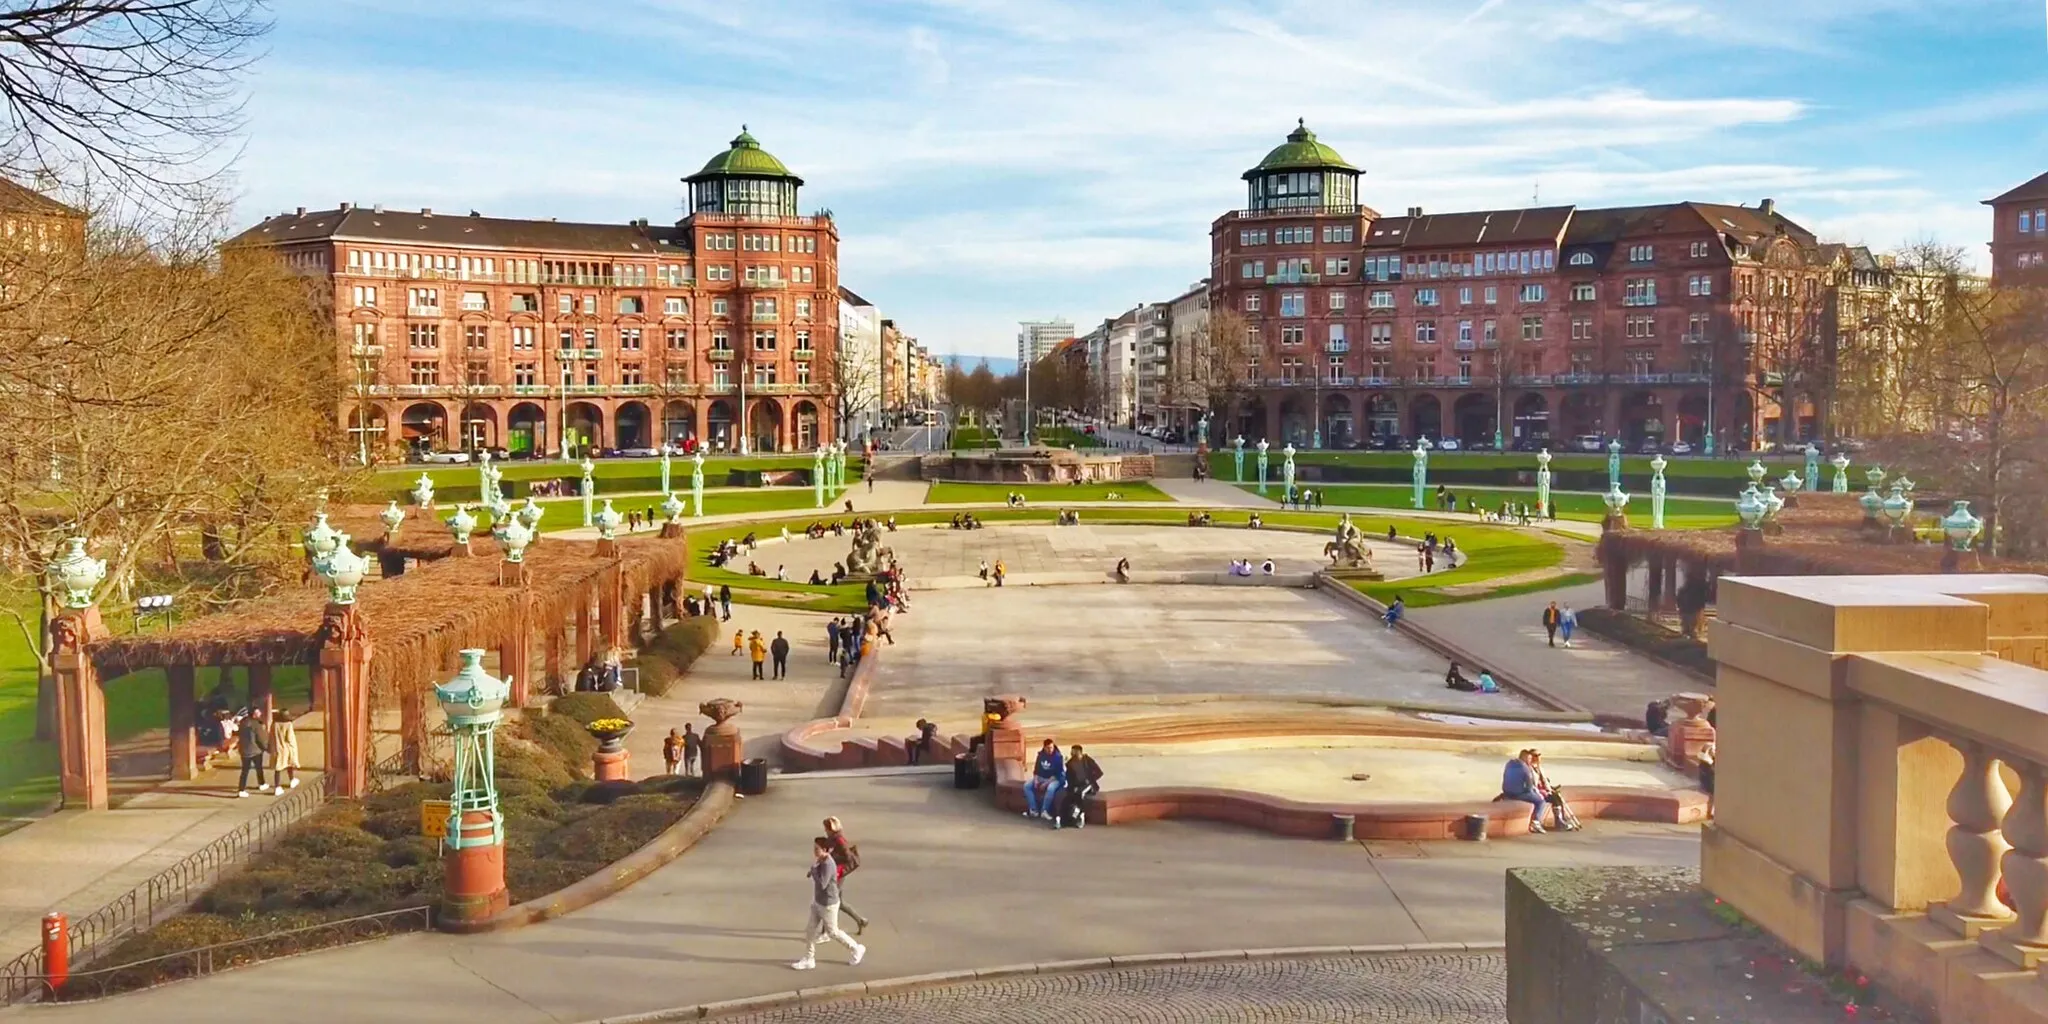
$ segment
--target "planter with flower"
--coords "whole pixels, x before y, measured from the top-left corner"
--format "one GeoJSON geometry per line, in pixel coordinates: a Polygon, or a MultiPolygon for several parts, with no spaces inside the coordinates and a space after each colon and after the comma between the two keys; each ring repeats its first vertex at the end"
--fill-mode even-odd
{"type": "Polygon", "coordinates": [[[600,743],[593,757],[593,775],[599,781],[624,781],[630,779],[628,753],[622,742],[634,725],[630,720],[619,718],[601,718],[588,723],[585,728],[600,743]]]}

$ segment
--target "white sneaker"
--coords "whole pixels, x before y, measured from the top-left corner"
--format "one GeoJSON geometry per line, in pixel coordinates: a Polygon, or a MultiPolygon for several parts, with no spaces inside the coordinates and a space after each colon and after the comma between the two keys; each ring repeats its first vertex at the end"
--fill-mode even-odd
{"type": "Polygon", "coordinates": [[[271,792],[273,788],[272,784],[266,783],[259,786],[259,791],[265,793],[271,792]]]}
{"type": "Polygon", "coordinates": [[[812,957],[806,957],[790,964],[791,968],[797,970],[810,970],[816,968],[816,960],[812,957]]]}
{"type": "Polygon", "coordinates": [[[297,788],[300,784],[300,780],[294,777],[289,780],[289,788],[297,788]]]}
{"type": "Polygon", "coordinates": [[[1538,834],[1543,834],[1548,832],[1540,822],[1531,822],[1530,827],[1531,833],[1538,834]]]}
{"type": "Polygon", "coordinates": [[[247,790],[241,790],[237,794],[238,798],[246,798],[250,795],[247,790]]]}
{"type": "Polygon", "coordinates": [[[862,961],[866,952],[866,947],[863,945],[856,945],[853,950],[848,962],[851,965],[859,965],[862,961]]]}
{"type": "Polygon", "coordinates": [[[1055,818],[1052,823],[1053,830],[1060,830],[1063,826],[1063,822],[1059,819],[1055,818]]]}
{"type": "Polygon", "coordinates": [[[1032,818],[1038,816],[1037,812],[1026,809],[1021,815],[1027,818],[1032,818]]]}

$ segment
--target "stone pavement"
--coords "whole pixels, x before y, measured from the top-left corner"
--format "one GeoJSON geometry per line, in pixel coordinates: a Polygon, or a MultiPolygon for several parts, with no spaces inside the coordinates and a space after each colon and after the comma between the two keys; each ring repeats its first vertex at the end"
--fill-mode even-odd
{"type": "Polygon", "coordinates": [[[691,852],[624,892],[565,917],[511,932],[470,937],[418,934],[291,958],[91,1004],[0,1011],[34,1019],[215,1024],[228,1007],[284,1007],[295,1024],[484,1019],[500,1024],[552,1024],[865,980],[1019,963],[1230,948],[1501,941],[1504,928],[1504,869],[1521,865],[1696,864],[1697,828],[1600,822],[1578,833],[1490,843],[1369,844],[1285,840],[1228,826],[1174,821],[1053,832],[992,808],[987,794],[953,790],[948,776],[779,777],[766,796],[749,799],[691,852]],[[848,902],[870,918],[867,961],[854,968],[828,948],[815,972],[792,972],[809,893],[804,875],[810,838],[825,814],[840,815],[862,848],[863,868],[848,885],[848,902]]]}
{"type": "Polygon", "coordinates": [[[896,994],[823,1002],[718,1019],[734,1024],[999,1024],[1049,1022],[1072,1024],[1213,1024],[1278,1021],[1341,1024],[1505,1024],[1505,957],[1497,953],[1433,953],[1216,961],[1072,973],[1005,977],[896,994]]]}
{"type": "Polygon", "coordinates": [[[1480,662],[1507,665],[1516,674],[1592,712],[1640,717],[1649,701],[1685,691],[1711,691],[1712,683],[1652,660],[1603,637],[1580,630],[1574,637],[1572,649],[1548,647],[1541,623],[1542,610],[1553,600],[1580,609],[1598,607],[1605,597],[1602,583],[1438,607],[1411,609],[1410,620],[1462,647],[1480,662]]]}
{"type": "MultiPolygon", "coordinates": [[[[701,702],[722,696],[742,701],[744,709],[736,721],[742,732],[746,756],[767,758],[771,764],[780,762],[780,735],[792,727],[817,718],[836,715],[845,686],[834,667],[826,663],[825,625],[833,616],[776,607],[735,603],[731,621],[723,623],[718,639],[664,697],[644,699],[629,714],[637,726],[626,740],[635,776],[646,776],[662,770],[661,743],[669,730],[693,722],[700,733],[711,723],[698,711],[701,702]],[[771,640],[779,629],[792,641],[788,679],[752,681],[750,656],[731,654],[731,637],[735,628],[763,631],[764,640],[771,640]]],[[[772,659],[763,671],[772,677],[772,659]]]]}

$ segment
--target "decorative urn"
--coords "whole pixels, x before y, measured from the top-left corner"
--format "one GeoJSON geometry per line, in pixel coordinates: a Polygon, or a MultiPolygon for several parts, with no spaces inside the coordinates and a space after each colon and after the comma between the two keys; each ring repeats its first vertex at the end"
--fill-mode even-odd
{"type": "Polygon", "coordinates": [[[1739,495],[1734,506],[1743,528],[1747,530],[1755,530],[1759,528],[1762,520],[1768,511],[1768,506],[1756,486],[1752,484],[1739,495]]]}
{"type": "Polygon", "coordinates": [[[330,603],[337,605],[351,605],[355,602],[357,590],[367,574],[368,559],[350,550],[348,536],[343,533],[333,552],[314,563],[314,573],[327,582],[330,593],[330,603]]]}
{"type": "Polygon", "coordinates": [[[1536,460],[1540,469],[1547,470],[1554,458],[1547,448],[1539,450],[1536,456],[1536,460]]]}
{"type": "Polygon", "coordinates": [[[1654,476],[1662,476],[1669,464],[1660,453],[1653,456],[1649,464],[1654,476]]]}
{"type": "Polygon", "coordinates": [[[1768,472],[1759,459],[1753,461],[1746,471],[1753,484],[1761,485],[1768,472]]]}
{"type": "Polygon", "coordinates": [[[476,517],[469,512],[466,505],[458,505],[456,512],[447,522],[455,543],[459,545],[468,544],[477,525],[476,517]]]}
{"type": "Polygon", "coordinates": [[[497,720],[511,695],[511,683],[490,675],[481,665],[486,652],[482,649],[471,648],[458,651],[463,664],[448,682],[434,687],[436,701],[452,724],[475,725],[497,720]]]}
{"type": "Polygon", "coordinates": [[[303,534],[303,543],[307,554],[316,561],[325,558],[334,551],[342,535],[329,524],[327,513],[317,512],[315,518],[315,524],[303,534]]]}
{"type": "Polygon", "coordinates": [[[1602,496],[1602,500],[1606,507],[1609,515],[1617,517],[1622,515],[1630,499],[1630,495],[1617,484],[1611,484],[1609,490],[1602,496]]]}
{"type": "Polygon", "coordinates": [[[1851,461],[1847,454],[1839,452],[1829,460],[1831,466],[1839,473],[1846,473],[1851,461]]]}
{"type": "Polygon", "coordinates": [[[1775,485],[1766,485],[1763,489],[1763,500],[1767,508],[1766,518],[1774,521],[1784,506],[1784,499],[1778,496],[1775,485]]]}
{"type": "Polygon", "coordinates": [[[518,519],[528,530],[530,534],[538,530],[538,525],[544,516],[545,510],[543,506],[539,505],[533,497],[529,496],[516,514],[518,519]]]}
{"type": "Polygon", "coordinates": [[[406,515],[394,498],[382,512],[379,517],[385,528],[387,537],[396,537],[406,515]]]}
{"type": "Polygon", "coordinates": [[[505,561],[511,563],[519,563],[523,561],[523,555],[533,538],[533,531],[517,516],[512,516],[493,532],[503,548],[505,561]]]}
{"type": "Polygon", "coordinates": [[[729,698],[717,698],[701,703],[699,709],[701,714],[711,719],[713,723],[705,732],[719,732],[730,733],[738,728],[729,722],[743,710],[743,703],[729,698]]]}
{"type": "Polygon", "coordinates": [[[619,718],[604,718],[591,721],[586,727],[586,731],[599,742],[598,754],[618,753],[623,749],[623,740],[633,729],[634,723],[627,719],[619,718]]]}
{"type": "Polygon", "coordinates": [[[62,591],[62,606],[69,609],[82,609],[91,606],[94,590],[104,579],[107,573],[106,560],[92,558],[86,551],[87,538],[73,537],[67,540],[63,552],[47,565],[46,574],[50,582],[62,591]]]}
{"type": "Polygon", "coordinates": [[[434,502],[435,489],[430,475],[422,471],[411,494],[416,506],[421,507],[431,507],[434,502]]]}
{"type": "Polygon", "coordinates": [[[623,516],[614,509],[611,499],[605,499],[601,510],[593,516],[592,521],[598,531],[599,539],[610,540],[614,539],[617,528],[623,521],[623,516]]]}
{"type": "Polygon", "coordinates": [[[678,523],[685,509],[685,503],[674,493],[669,493],[661,504],[660,508],[668,523],[678,523]]]}
{"type": "Polygon", "coordinates": [[[1796,471],[1789,471],[1782,479],[1778,482],[1789,496],[1795,494],[1803,487],[1804,478],[1796,471]]]}
{"type": "Polygon", "coordinates": [[[1906,495],[1902,481],[1893,481],[1890,495],[1882,500],[1881,507],[1884,516],[1889,525],[1895,528],[1904,525],[1908,519],[1913,507],[1913,502],[1906,495]]]}
{"type": "Polygon", "coordinates": [[[1869,487],[1874,490],[1883,484],[1886,477],[1884,470],[1879,466],[1873,465],[1865,474],[1869,487]]]}
{"type": "Polygon", "coordinates": [[[1939,522],[1943,532],[1955,552],[1966,552],[1983,529],[1982,519],[1971,513],[1968,500],[1955,500],[1951,512],[1939,522]]]}

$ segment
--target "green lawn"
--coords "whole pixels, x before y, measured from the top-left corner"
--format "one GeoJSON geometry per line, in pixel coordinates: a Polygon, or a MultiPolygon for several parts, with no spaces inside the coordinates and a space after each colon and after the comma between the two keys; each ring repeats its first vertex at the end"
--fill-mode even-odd
{"type": "MultiPolygon", "coordinates": [[[[457,465],[425,465],[413,464],[380,467],[372,473],[373,482],[379,490],[410,489],[423,471],[427,473],[437,486],[474,486],[478,480],[478,466],[474,463],[457,465]]],[[[812,469],[814,462],[811,454],[780,454],[760,456],[707,456],[705,466],[706,479],[723,481],[730,470],[812,469]]],[[[494,463],[502,470],[505,481],[580,477],[576,463],[553,460],[507,460],[494,463]]],[[[593,477],[600,482],[611,479],[659,477],[659,459],[595,459],[593,477]]],[[[672,480],[686,488],[694,465],[688,458],[671,459],[672,480]]],[[[847,457],[848,482],[859,479],[865,459],[850,451],[847,457]]]]}
{"type": "Polygon", "coordinates": [[[1002,504],[1012,492],[1022,494],[1027,502],[1056,505],[1064,502],[1143,501],[1167,502],[1174,499],[1153,485],[1142,481],[1077,484],[1017,484],[949,482],[942,481],[931,484],[925,500],[929,504],[968,503],[1002,504]]]}
{"type": "MultiPolygon", "coordinates": [[[[1435,587],[1470,584],[1555,566],[1565,558],[1561,544],[1542,533],[1518,528],[1479,526],[1392,516],[1354,515],[1354,522],[1371,536],[1383,538],[1390,524],[1403,538],[1417,538],[1432,530],[1441,538],[1454,539],[1472,561],[1463,567],[1412,580],[1384,583],[1360,582],[1353,585],[1376,599],[1390,602],[1397,593],[1406,597],[1410,606],[1419,607],[1471,600],[1490,595],[1452,596],[1429,592],[1435,587]]],[[[735,603],[780,605],[838,614],[857,612],[864,607],[864,587],[851,584],[815,587],[796,581],[784,582],[746,575],[743,558],[739,572],[709,567],[702,558],[721,541],[754,532],[761,536],[776,535],[785,524],[795,531],[805,521],[784,519],[715,525],[689,531],[691,562],[689,577],[694,587],[724,584],[733,587],[735,603]]],[[[1082,515],[1089,524],[1117,523],[1182,525],[1195,506],[1180,508],[1087,509],[1082,515]]],[[[1273,510],[1261,512],[1266,525],[1333,531],[1340,514],[1273,510]]],[[[988,509],[975,515],[989,523],[1051,523],[1056,518],[1056,507],[1021,509],[988,509]]],[[[899,528],[948,522],[951,511],[897,512],[899,528]]],[[[1521,593],[1584,582],[1590,577],[1580,574],[1510,586],[1504,592],[1521,593]]],[[[1210,509],[1213,523],[1222,526],[1244,526],[1249,511],[1210,509]]]]}
{"type": "MultiPolygon", "coordinates": [[[[1667,457],[1666,477],[1718,479],[1747,482],[1746,468],[1759,457],[1775,479],[1796,466],[1803,472],[1804,456],[1746,455],[1738,457],[1667,457]]],[[[1296,465],[1336,465],[1407,470],[1414,463],[1411,452],[1306,451],[1296,453],[1296,465]]],[[[1431,452],[1428,461],[1432,469],[1536,469],[1535,453],[1453,452],[1431,452]]],[[[1552,471],[1605,472],[1608,456],[1585,453],[1561,453],[1553,449],[1552,471]]],[[[1234,479],[1234,455],[1230,448],[1211,451],[1211,469],[1217,479],[1234,479]]],[[[1623,473],[1650,475],[1650,456],[1630,456],[1622,458],[1623,473]]],[[[1281,457],[1277,448],[1269,451],[1270,477],[1278,478],[1281,457]]],[[[1248,447],[1245,458],[1247,478],[1256,475],[1256,456],[1248,447]]],[[[1834,469],[1824,461],[1820,469],[1824,488],[1832,481],[1834,469]]],[[[1853,480],[1859,480],[1870,463],[1861,461],[1849,470],[1853,480]]]]}
{"type": "MultiPolygon", "coordinates": [[[[1308,485],[1333,506],[1400,509],[1412,508],[1412,487],[1387,484],[1308,485]]],[[[1701,529],[1732,525],[1737,521],[1732,502],[1697,498],[1666,497],[1666,529],[1701,529]]],[[[1477,500],[1482,509],[1497,510],[1505,500],[1533,506],[1535,490],[1486,488],[1457,486],[1450,488],[1457,496],[1462,510],[1468,498],[1477,500]]],[[[1592,494],[1553,492],[1559,519],[1598,522],[1605,517],[1605,506],[1600,498],[1592,494]]],[[[1650,521],[1650,501],[1647,495],[1633,494],[1627,509],[1632,525],[1647,528],[1650,521]]],[[[1283,491],[1279,484],[1269,484],[1268,496],[1278,499],[1283,491]]],[[[1425,490],[1425,502],[1434,502],[1433,484],[1425,490]]],[[[1239,487],[1256,494],[1256,485],[1247,484],[1239,487]]]]}
{"type": "Polygon", "coordinates": [[[1103,447],[1103,443],[1100,439],[1081,430],[1067,426],[1044,427],[1036,431],[1034,435],[1038,444],[1054,447],[1093,448],[1103,447]]]}
{"type": "Polygon", "coordinates": [[[951,433],[951,447],[956,450],[993,448],[1000,447],[1000,441],[995,432],[980,427],[970,426],[954,427],[951,433]]]}

